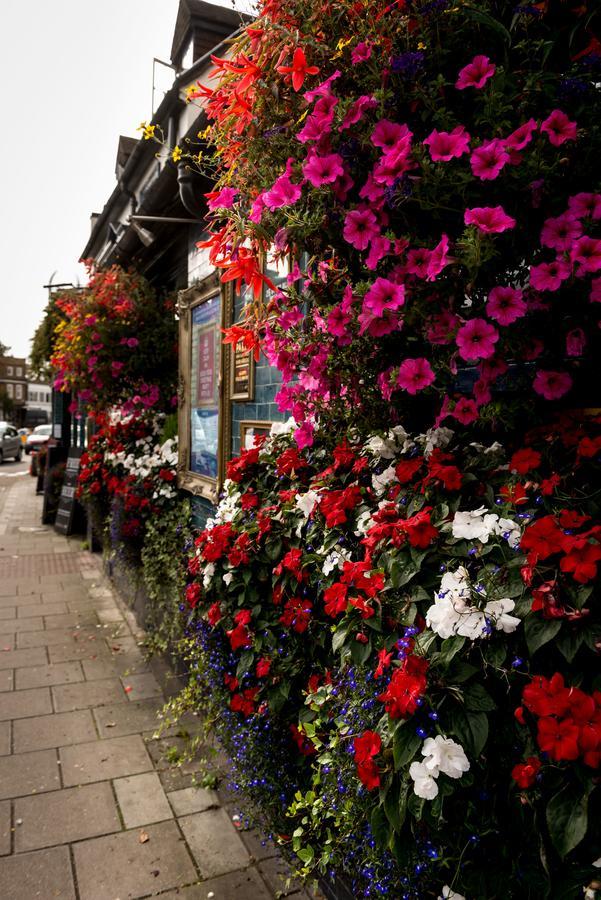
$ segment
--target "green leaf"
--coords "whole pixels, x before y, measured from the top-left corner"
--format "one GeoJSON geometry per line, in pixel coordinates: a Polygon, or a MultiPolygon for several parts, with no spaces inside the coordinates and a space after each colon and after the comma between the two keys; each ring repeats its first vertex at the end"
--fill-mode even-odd
{"type": "Polygon", "coordinates": [[[560,630],[562,624],[560,620],[546,620],[542,618],[536,613],[531,613],[524,621],[524,627],[526,642],[530,653],[533,654],[539,649],[554,638],[560,630]]]}
{"type": "Polygon", "coordinates": [[[496,704],[481,684],[474,683],[467,686],[464,691],[464,701],[467,710],[478,711],[490,711],[496,708],[496,704]]]}
{"type": "Polygon", "coordinates": [[[347,637],[348,632],[344,629],[337,629],[334,634],[332,640],[332,648],[333,652],[337,652],[343,645],[347,637]]]}
{"type": "Polygon", "coordinates": [[[466,638],[462,636],[456,635],[443,641],[439,656],[439,661],[448,665],[453,659],[456,654],[463,648],[466,638]]]}
{"type": "Polygon", "coordinates": [[[450,684],[460,684],[466,681],[477,671],[477,667],[461,660],[455,658],[452,662],[448,669],[445,677],[445,681],[450,684]]]}
{"type": "Polygon", "coordinates": [[[393,756],[395,769],[398,770],[404,767],[412,761],[421,743],[421,740],[415,731],[414,727],[409,723],[395,732],[393,746],[393,756]]]}
{"type": "Polygon", "coordinates": [[[393,782],[385,797],[383,806],[388,820],[395,832],[400,831],[405,821],[407,809],[407,801],[409,786],[408,781],[402,781],[400,785],[393,782]]]}
{"type": "Polygon", "coordinates": [[[351,654],[351,658],[354,664],[358,666],[363,665],[369,657],[372,651],[371,642],[362,643],[354,639],[350,648],[351,654]]]}
{"type": "Polygon", "coordinates": [[[510,45],[512,41],[511,35],[502,23],[484,11],[472,7],[464,6],[464,11],[466,16],[487,28],[496,32],[506,43],[510,45]]]}
{"type": "Polygon", "coordinates": [[[301,849],[297,851],[297,855],[302,862],[306,865],[310,864],[314,857],[314,852],[313,847],[309,846],[308,847],[301,849]]]}
{"type": "Polygon", "coordinates": [[[282,542],[279,540],[266,544],[265,548],[266,554],[269,559],[273,561],[278,560],[282,552],[282,542]]]}
{"type": "Polygon", "coordinates": [[[586,834],[588,821],[588,798],[592,788],[590,784],[583,793],[580,785],[568,784],[551,799],[546,810],[546,819],[551,839],[559,855],[563,858],[580,843],[586,834]]]}
{"type": "Polygon", "coordinates": [[[376,806],[371,815],[370,822],[373,835],[377,846],[383,849],[388,845],[391,835],[391,828],[383,806],[376,806]]]}
{"type": "Polygon", "coordinates": [[[567,661],[571,663],[585,640],[585,632],[581,629],[564,629],[557,640],[556,645],[559,650],[567,661]]]}
{"type": "Polygon", "coordinates": [[[479,757],[486,743],[488,736],[488,720],[485,712],[466,712],[462,709],[455,709],[452,720],[453,726],[453,730],[466,750],[468,756],[479,757]]]}

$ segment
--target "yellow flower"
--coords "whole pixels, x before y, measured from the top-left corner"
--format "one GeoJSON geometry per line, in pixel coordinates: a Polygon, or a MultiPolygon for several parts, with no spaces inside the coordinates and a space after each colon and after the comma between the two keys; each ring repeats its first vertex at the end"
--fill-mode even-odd
{"type": "Polygon", "coordinates": [[[420,50],[425,50],[427,46],[426,44],[420,41],[419,43],[418,41],[417,49],[420,50]]]}
{"type": "Polygon", "coordinates": [[[150,125],[146,122],[142,122],[137,130],[142,131],[144,140],[149,140],[154,138],[155,136],[156,125],[150,125]]]}
{"type": "Polygon", "coordinates": [[[173,162],[177,162],[182,158],[183,152],[182,154],[182,150],[177,144],[172,151],[171,155],[173,162]]]}

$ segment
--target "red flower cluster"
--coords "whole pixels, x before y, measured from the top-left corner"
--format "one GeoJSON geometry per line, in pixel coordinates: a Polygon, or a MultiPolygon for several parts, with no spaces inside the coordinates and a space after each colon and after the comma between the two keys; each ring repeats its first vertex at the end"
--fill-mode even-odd
{"type": "Polygon", "coordinates": [[[542,765],[541,761],[536,757],[527,757],[526,763],[517,764],[512,770],[512,777],[521,789],[529,789],[534,783],[542,765]]]}
{"type": "Polygon", "coordinates": [[[405,660],[400,668],[396,668],[386,689],[378,698],[385,706],[386,710],[392,719],[404,718],[414,713],[426,689],[427,684],[426,673],[430,664],[426,658],[409,655],[405,660]]]}
{"type": "MultiPolygon", "coordinates": [[[[524,688],[522,696],[523,705],[537,720],[537,744],[553,761],[572,761],[581,758],[586,765],[596,769],[601,765],[601,692],[596,691],[591,695],[578,688],[566,686],[562,673],[556,673],[549,679],[543,676],[534,676],[530,684],[524,688]]],[[[525,720],[522,707],[515,712],[519,722],[525,720]]]]}
{"type": "Polygon", "coordinates": [[[557,554],[562,554],[559,564],[561,571],[568,573],[579,583],[586,583],[597,576],[597,564],[601,558],[601,547],[599,543],[601,536],[601,526],[595,526],[577,535],[572,534],[572,530],[582,526],[589,518],[564,509],[558,516],[548,515],[537,520],[527,527],[521,541],[521,549],[527,552],[528,565],[534,566],[539,562],[557,554]]]}
{"type": "Polygon", "coordinates": [[[349,603],[360,611],[362,618],[366,619],[372,617],[376,612],[370,603],[383,588],[385,581],[383,574],[372,571],[369,561],[358,562],[354,563],[345,561],[343,565],[343,573],[340,581],[336,582],[324,591],[325,613],[333,618],[345,612],[349,603]]]}
{"type": "Polygon", "coordinates": [[[357,485],[352,485],[341,490],[332,490],[322,496],[319,502],[319,508],[325,519],[326,525],[330,528],[343,523],[347,522],[347,513],[357,507],[361,501],[362,497],[362,489],[357,485]]]}
{"type": "Polygon", "coordinates": [[[354,756],[357,767],[357,773],[360,780],[369,791],[373,790],[380,786],[380,775],[378,766],[374,759],[381,751],[382,743],[380,735],[375,732],[367,730],[359,737],[354,738],[354,756]]]}

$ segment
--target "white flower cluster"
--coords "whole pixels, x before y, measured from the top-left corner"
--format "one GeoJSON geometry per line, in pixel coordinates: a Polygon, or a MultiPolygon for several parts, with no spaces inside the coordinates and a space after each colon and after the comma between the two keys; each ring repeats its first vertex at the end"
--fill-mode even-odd
{"type": "Polygon", "coordinates": [[[452,536],[457,539],[476,540],[482,543],[487,543],[491,535],[500,536],[504,538],[512,549],[516,549],[519,545],[521,538],[521,529],[519,524],[510,519],[502,518],[494,513],[489,513],[485,507],[471,511],[457,511],[452,522],[452,536]]]}
{"type": "MultiPolygon", "coordinates": [[[[111,454],[113,464],[122,466],[126,474],[132,476],[137,480],[155,477],[161,469],[174,469],[178,462],[177,438],[168,439],[162,445],[156,444],[151,436],[136,441],[134,452],[111,454]]],[[[177,492],[176,483],[157,479],[155,489],[152,495],[153,499],[164,498],[170,499],[176,496],[177,492]]]]}
{"type": "Polygon", "coordinates": [[[508,614],[514,609],[515,603],[509,598],[487,601],[482,609],[472,603],[473,595],[485,600],[486,592],[482,586],[472,587],[467,570],[460,566],[455,572],[446,572],[443,576],[439,590],[434,596],[436,601],[426,612],[426,624],[443,639],[456,635],[464,636],[472,640],[488,637],[493,630],[514,633],[521,620],[508,614]]]}
{"type": "Polygon", "coordinates": [[[422,746],[421,752],[424,759],[420,762],[413,762],[410,767],[409,773],[414,782],[414,791],[417,796],[423,799],[432,800],[438,795],[439,789],[436,780],[441,772],[454,779],[459,779],[471,767],[462,746],[451,739],[439,735],[435,738],[427,738],[422,746]]]}

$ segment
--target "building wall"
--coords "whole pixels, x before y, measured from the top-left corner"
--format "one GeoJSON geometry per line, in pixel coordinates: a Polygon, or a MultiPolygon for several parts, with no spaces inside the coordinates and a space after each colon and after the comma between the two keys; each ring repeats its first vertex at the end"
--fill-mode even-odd
{"type": "MultiPolygon", "coordinates": [[[[9,356],[0,357],[0,395],[6,396],[13,404],[13,412],[7,412],[7,416],[17,425],[21,425],[28,396],[27,392],[26,359],[9,356]]],[[[2,402],[0,398],[0,417],[2,417],[2,402]]]]}

